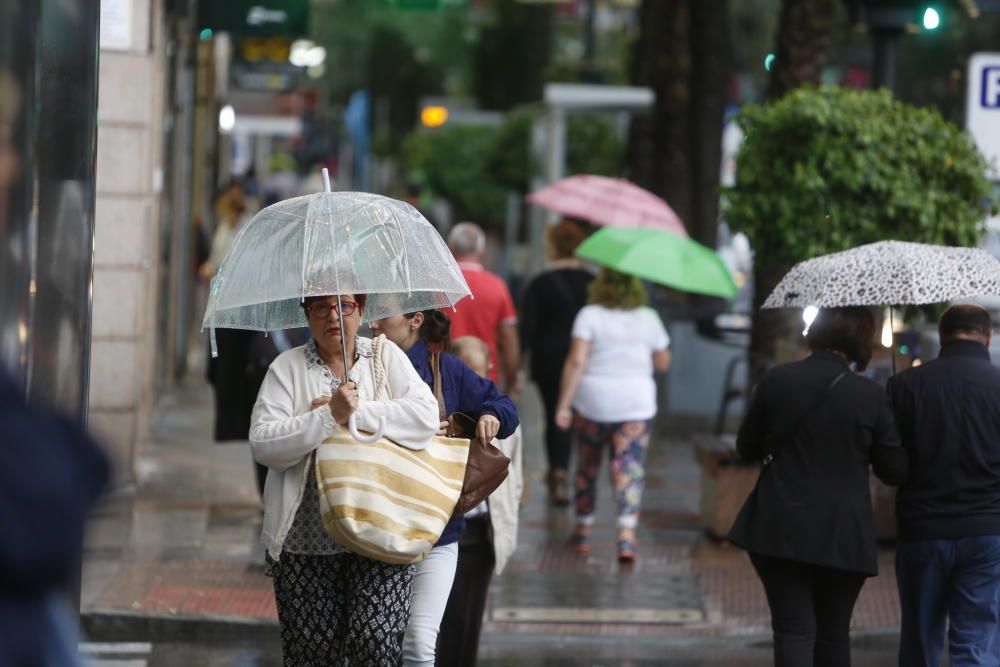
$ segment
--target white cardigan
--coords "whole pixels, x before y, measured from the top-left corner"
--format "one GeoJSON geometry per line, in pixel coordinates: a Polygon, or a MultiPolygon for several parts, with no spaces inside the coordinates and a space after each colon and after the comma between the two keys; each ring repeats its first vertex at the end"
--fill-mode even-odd
{"type": "MultiPolygon", "coordinates": [[[[255,460],[269,469],[263,494],[265,515],[263,521],[262,542],[273,559],[279,559],[285,538],[292,525],[308,479],[310,454],[340,427],[327,407],[310,410],[312,399],[332,393],[321,368],[308,367],[304,345],[280,354],[271,365],[262,384],[251,418],[250,443],[255,460]]],[[[386,417],[386,436],[409,449],[424,449],[439,427],[438,405],[429,387],[418,375],[403,350],[381,336],[381,358],[386,375],[382,396],[374,396],[373,365],[371,357],[359,357],[350,371],[350,378],[357,383],[360,396],[356,419],[359,430],[375,431],[380,417],[386,417]]],[[[371,342],[359,337],[358,345],[371,342]]]]}

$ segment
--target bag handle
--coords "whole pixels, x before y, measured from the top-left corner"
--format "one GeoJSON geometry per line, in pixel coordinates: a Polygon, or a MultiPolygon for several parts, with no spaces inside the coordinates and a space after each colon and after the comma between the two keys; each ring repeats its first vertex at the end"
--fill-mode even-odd
{"type": "MultiPolygon", "coordinates": [[[[770,439],[773,441],[788,443],[793,437],[805,422],[822,404],[829,396],[840,381],[851,372],[849,370],[845,370],[835,377],[818,398],[813,403],[810,407],[801,413],[791,428],[779,436],[770,439]]],[[[762,459],[762,465],[766,468],[773,460],[783,447],[779,444],[778,448],[774,448],[762,459]]]]}
{"type": "Polygon", "coordinates": [[[373,399],[377,400],[385,384],[386,376],[382,355],[384,347],[383,343],[384,339],[381,335],[372,339],[372,360],[373,394],[373,399]]]}
{"type": "Polygon", "coordinates": [[[440,369],[440,352],[430,352],[430,368],[433,380],[433,392],[439,407],[439,416],[441,421],[445,421],[447,416],[443,394],[442,383],[442,379],[440,369]]]}
{"type": "MultiPolygon", "coordinates": [[[[381,358],[384,349],[382,336],[372,340],[372,353],[373,397],[376,401],[386,381],[384,365],[381,358]]],[[[358,431],[356,423],[356,413],[351,415],[348,421],[348,429],[352,437],[357,441],[363,443],[374,443],[383,437],[386,426],[386,420],[384,416],[379,417],[379,423],[375,433],[366,436],[358,431]]]]}

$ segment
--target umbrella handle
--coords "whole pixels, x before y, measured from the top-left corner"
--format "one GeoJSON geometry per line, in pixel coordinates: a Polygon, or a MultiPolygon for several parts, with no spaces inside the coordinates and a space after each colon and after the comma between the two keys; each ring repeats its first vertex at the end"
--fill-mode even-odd
{"type": "Polygon", "coordinates": [[[368,435],[364,435],[359,432],[356,425],[356,414],[351,414],[348,423],[348,428],[351,435],[356,441],[368,444],[373,443],[382,438],[384,434],[386,425],[386,419],[383,415],[379,417],[379,423],[375,433],[368,435]]]}

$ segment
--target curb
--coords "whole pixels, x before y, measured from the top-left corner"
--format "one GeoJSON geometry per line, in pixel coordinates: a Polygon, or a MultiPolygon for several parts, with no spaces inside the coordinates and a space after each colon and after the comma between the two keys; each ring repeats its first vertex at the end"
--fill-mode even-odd
{"type": "Polygon", "coordinates": [[[150,641],[233,639],[259,639],[267,641],[280,641],[280,633],[277,620],[272,619],[201,614],[187,614],[181,615],[165,613],[135,612],[120,610],[89,610],[81,613],[81,628],[89,640],[108,641],[133,640],[139,638],[150,641]]]}
{"type": "MultiPolygon", "coordinates": [[[[276,620],[271,619],[203,614],[181,614],[134,612],[119,610],[91,610],[81,613],[81,628],[90,641],[154,641],[254,640],[268,642],[280,642],[280,630],[276,620]]],[[[647,644],[651,647],[715,647],[740,645],[756,649],[772,646],[771,637],[749,635],[728,637],[631,637],[628,641],[639,645],[647,644]]],[[[506,632],[485,632],[482,637],[482,643],[505,642],[516,637],[519,643],[551,644],[554,640],[571,645],[622,641],[620,637],[595,637],[584,635],[562,635],[557,638],[543,634],[538,635],[506,632]]],[[[898,630],[887,629],[862,632],[851,632],[851,646],[857,649],[889,649],[898,646],[898,630]]]]}

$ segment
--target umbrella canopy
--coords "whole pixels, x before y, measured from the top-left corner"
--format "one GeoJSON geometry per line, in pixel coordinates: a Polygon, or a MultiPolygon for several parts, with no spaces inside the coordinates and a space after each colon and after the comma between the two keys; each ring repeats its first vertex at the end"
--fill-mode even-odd
{"type": "Polygon", "coordinates": [[[300,300],[306,297],[339,294],[367,294],[366,321],[425,309],[450,307],[470,293],[462,274],[440,235],[422,215],[409,204],[375,194],[351,192],[324,192],[283,201],[262,210],[243,228],[212,281],[203,326],[267,331],[308,325],[300,300]]]}
{"type": "Polygon", "coordinates": [[[727,268],[714,251],[686,237],[656,229],[630,228],[617,227],[600,229],[577,248],[576,255],[606,267],[679,290],[725,298],[732,298],[738,290],[727,268]]]}
{"type": "Polygon", "coordinates": [[[562,179],[528,195],[527,201],[562,215],[586,220],[598,226],[658,228],[686,237],[688,235],[680,218],[663,199],[625,180],[593,175],[577,175],[562,179]]]}
{"type": "Polygon", "coordinates": [[[953,247],[894,241],[883,241],[804,261],[796,265],[785,275],[765,302],[762,308],[905,305],[922,305],[969,297],[1000,294],[1000,262],[982,249],[953,247]]]}

